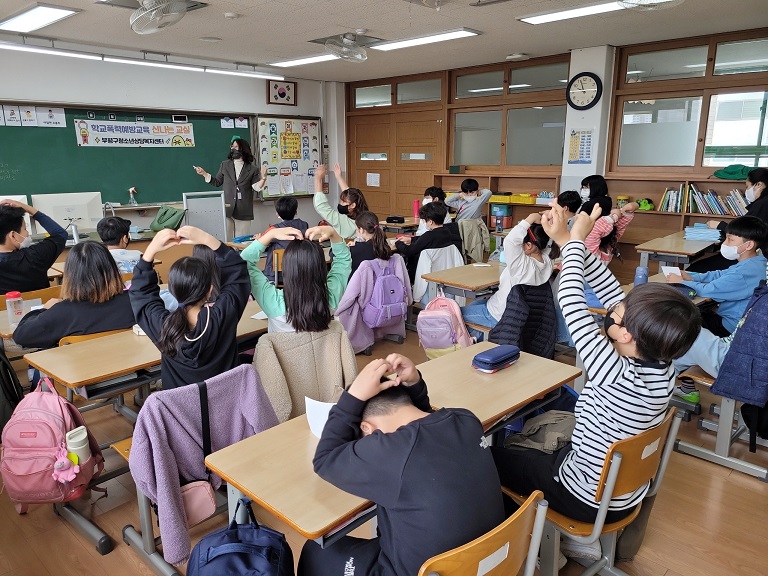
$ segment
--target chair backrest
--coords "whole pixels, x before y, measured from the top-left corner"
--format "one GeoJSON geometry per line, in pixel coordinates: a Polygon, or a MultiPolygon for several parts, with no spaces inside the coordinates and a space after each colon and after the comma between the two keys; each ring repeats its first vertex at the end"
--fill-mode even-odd
{"type": "Polygon", "coordinates": [[[541,491],[534,491],[515,513],[491,531],[467,544],[431,558],[424,563],[417,576],[465,576],[469,574],[482,574],[486,576],[506,576],[518,574],[522,565],[526,563],[525,576],[533,574],[544,524],[547,506],[541,491]]]}
{"type": "MultiPolygon", "coordinates": [[[[41,299],[43,303],[52,298],[60,298],[61,285],[50,287],[32,291],[24,292],[21,293],[23,300],[41,299]]],[[[0,295],[0,311],[5,310],[6,308],[6,299],[5,295],[0,295]]]]}
{"type": "Polygon", "coordinates": [[[272,256],[273,260],[272,265],[274,276],[274,282],[275,286],[282,286],[282,276],[281,276],[283,264],[283,260],[285,249],[273,249],[272,256]]]}
{"type": "Polygon", "coordinates": [[[66,336],[60,339],[58,345],[61,346],[67,345],[102,337],[111,335],[127,331],[128,330],[122,329],[116,329],[118,330],[107,331],[96,333],[84,335],[74,335],[66,336]]]}
{"type": "Polygon", "coordinates": [[[600,503],[609,484],[610,468],[615,455],[619,455],[621,463],[611,495],[607,496],[627,494],[640,488],[659,475],[663,466],[662,456],[670,439],[669,432],[676,412],[676,408],[671,408],[663,420],[658,426],[634,436],[612,443],[606,455],[602,472],[596,494],[595,501],[600,503]]]}
{"type": "Polygon", "coordinates": [[[440,248],[427,249],[421,252],[417,266],[414,284],[413,285],[413,297],[414,301],[419,301],[427,291],[428,287],[428,282],[422,278],[422,275],[464,265],[464,260],[462,255],[456,246],[451,245],[446,247],[440,248]]]}

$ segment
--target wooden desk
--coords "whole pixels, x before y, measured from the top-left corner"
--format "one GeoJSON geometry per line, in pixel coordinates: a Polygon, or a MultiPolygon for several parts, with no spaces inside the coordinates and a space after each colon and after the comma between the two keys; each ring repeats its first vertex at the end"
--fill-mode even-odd
{"type": "Polygon", "coordinates": [[[640,254],[640,265],[647,267],[650,259],[659,260],[659,272],[662,265],[670,265],[689,264],[691,259],[710,249],[716,242],[689,240],[684,239],[684,230],[670,235],[637,245],[636,249],[640,254]]]}
{"type": "Polygon", "coordinates": [[[55,282],[57,284],[61,284],[61,282],[63,275],[62,271],[57,269],[58,268],[51,266],[53,267],[49,268],[47,273],[49,281],[55,282]]]}
{"type": "Polygon", "coordinates": [[[503,229],[501,232],[495,231],[495,229],[490,232],[490,235],[496,237],[504,238],[511,232],[512,228],[506,228],[508,229],[503,229]]]}
{"type": "Polygon", "coordinates": [[[386,232],[402,232],[417,229],[420,222],[419,218],[410,217],[406,217],[403,223],[389,223],[384,220],[379,222],[380,227],[386,232]]]}
{"type": "Polygon", "coordinates": [[[471,264],[422,275],[423,280],[435,283],[438,287],[442,287],[445,293],[472,298],[476,298],[479,292],[483,292],[499,284],[500,275],[506,266],[498,262],[491,262],[484,266],[477,266],[471,264]]]}
{"type": "MultiPolygon", "coordinates": [[[[667,282],[665,275],[662,272],[648,277],[648,283],[661,283],[666,284],[667,282]]],[[[697,296],[691,301],[697,306],[711,301],[711,299],[709,298],[697,296]]],[[[634,283],[629,283],[621,286],[624,293],[627,294],[634,288],[634,283]]],[[[606,308],[593,308],[588,308],[590,312],[598,314],[606,314],[606,308]]]]}

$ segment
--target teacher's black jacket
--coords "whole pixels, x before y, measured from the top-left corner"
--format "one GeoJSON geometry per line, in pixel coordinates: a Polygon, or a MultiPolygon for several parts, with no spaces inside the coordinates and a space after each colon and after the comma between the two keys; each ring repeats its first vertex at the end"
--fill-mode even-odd
{"type": "Polygon", "coordinates": [[[253,211],[253,190],[252,185],[260,181],[260,175],[258,167],[255,163],[245,163],[237,179],[234,161],[229,159],[222,162],[216,176],[212,176],[209,183],[215,187],[223,188],[226,207],[226,216],[239,220],[252,220],[254,216],[253,211]]]}

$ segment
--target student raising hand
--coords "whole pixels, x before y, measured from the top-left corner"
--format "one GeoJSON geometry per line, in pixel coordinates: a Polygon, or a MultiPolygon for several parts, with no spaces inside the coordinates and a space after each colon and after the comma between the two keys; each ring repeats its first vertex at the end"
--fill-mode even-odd
{"type": "Polygon", "coordinates": [[[394,353],[387,356],[386,361],[390,364],[392,369],[397,374],[395,381],[399,384],[410,386],[416,384],[420,381],[421,377],[413,361],[407,357],[394,353]]]}
{"type": "Polygon", "coordinates": [[[214,251],[218,249],[221,243],[218,239],[206,232],[198,228],[191,226],[182,226],[176,233],[178,239],[180,244],[206,245],[214,251]]]}
{"type": "Polygon", "coordinates": [[[545,232],[556,244],[562,248],[571,238],[567,229],[568,219],[564,208],[554,201],[550,203],[551,209],[543,214],[541,220],[541,224],[545,232]]]}
{"type": "Polygon", "coordinates": [[[399,384],[398,379],[386,379],[383,377],[393,371],[393,367],[387,360],[381,359],[377,359],[372,361],[362,369],[349,388],[347,392],[362,402],[366,402],[383,391],[399,384]]]}
{"type": "Polygon", "coordinates": [[[175,231],[170,229],[163,229],[156,234],[143,254],[141,259],[152,264],[157,254],[171,247],[179,244],[180,240],[175,231]]]}

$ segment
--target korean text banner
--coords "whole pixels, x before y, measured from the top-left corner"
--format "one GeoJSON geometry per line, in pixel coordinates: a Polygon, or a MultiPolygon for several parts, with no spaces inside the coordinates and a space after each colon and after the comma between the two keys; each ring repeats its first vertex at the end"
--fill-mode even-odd
{"type": "Polygon", "coordinates": [[[127,122],[94,120],[76,119],[74,124],[78,146],[115,147],[195,147],[193,125],[189,123],[184,124],[162,123],[127,122]]]}

